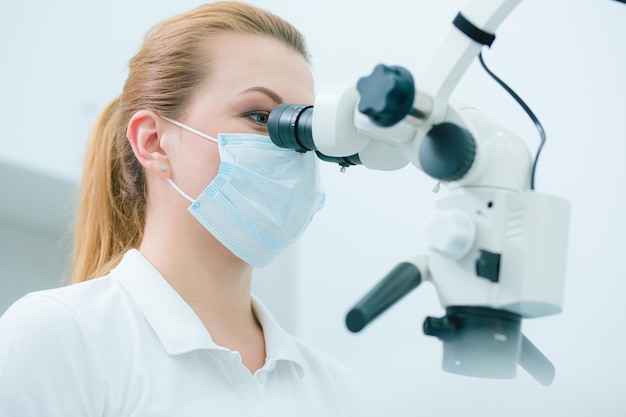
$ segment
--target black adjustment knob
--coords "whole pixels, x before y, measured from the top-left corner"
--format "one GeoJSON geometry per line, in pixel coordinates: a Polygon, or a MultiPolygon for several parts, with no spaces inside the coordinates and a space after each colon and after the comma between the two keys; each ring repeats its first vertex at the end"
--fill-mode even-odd
{"type": "Polygon", "coordinates": [[[474,139],[469,131],[452,123],[446,122],[432,127],[420,145],[419,154],[419,159],[422,170],[428,175],[436,179],[443,181],[454,181],[462,179],[472,166],[476,155],[476,144],[474,139]]]}
{"type": "Polygon", "coordinates": [[[404,118],[410,111],[413,105],[415,94],[415,87],[413,78],[410,72],[403,67],[395,66],[389,67],[379,63],[369,76],[363,77],[357,82],[357,89],[361,96],[358,106],[358,110],[369,117],[372,122],[377,125],[387,127],[394,125],[404,118]]]}
{"type": "Polygon", "coordinates": [[[497,253],[491,252],[480,248],[476,254],[475,263],[475,271],[477,276],[485,278],[495,283],[499,282],[499,276],[501,260],[501,255],[497,253]]]}
{"type": "Polygon", "coordinates": [[[456,329],[454,323],[447,317],[437,318],[431,317],[427,317],[423,324],[423,331],[426,335],[433,336],[445,341],[452,340],[454,337],[456,329]]]}

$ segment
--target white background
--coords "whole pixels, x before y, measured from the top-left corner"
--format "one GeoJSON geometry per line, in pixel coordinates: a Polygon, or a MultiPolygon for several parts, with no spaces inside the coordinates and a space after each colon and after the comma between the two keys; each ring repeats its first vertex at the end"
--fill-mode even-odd
{"type": "MultiPolygon", "coordinates": [[[[624,416],[626,412],[622,383],[624,375],[626,274],[623,267],[626,202],[623,179],[626,175],[626,47],[626,6],[606,0],[524,0],[499,28],[494,46],[485,52],[486,62],[528,102],[545,126],[549,138],[537,172],[537,190],[569,199],[572,207],[564,312],[556,316],[524,321],[524,333],[554,362],[558,372],[553,386],[540,387],[522,369],[515,380],[490,381],[447,374],[440,370],[441,343],[420,333],[424,317],[442,315],[434,289],[425,284],[358,335],[348,334],[343,325],[345,312],[395,264],[425,249],[420,228],[435,200],[434,181],[410,166],[395,172],[374,172],[358,166],[341,175],[335,166],[324,165],[323,177],[329,199],[298,246],[269,270],[259,272],[255,285],[285,325],[300,337],[350,366],[361,377],[368,416],[536,415],[583,416],[624,416]]],[[[0,312],[25,291],[58,285],[63,276],[75,183],[79,181],[86,136],[100,109],[121,91],[128,59],[134,54],[150,25],[201,3],[196,1],[34,0],[2,3],[0,15],[0,294],[0,312]]],[[[465,0],[316,1],[255,0],[251,3],[271,9],[297,26],[309,40],[317,88],[332,83],[354,83],[379,63],[406,66],[418,78],[465,0]]],[[[511,99],[474,64],[454,93],[455,98],[472,104],[525,138],[533,151],[539,140],[533,125],[511,99]]]]}

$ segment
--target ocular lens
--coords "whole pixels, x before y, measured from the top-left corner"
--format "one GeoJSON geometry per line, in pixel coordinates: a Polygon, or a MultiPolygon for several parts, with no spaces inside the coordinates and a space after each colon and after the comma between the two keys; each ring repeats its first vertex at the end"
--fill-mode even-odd
{"type": "Polygon", "coordinates": [[[268,133],[274,144],[280,147],[295,150],[298,152],[316,151],[317,156],[322,160],[336,163],[343,167],[361,164],[360,158],[357,154],[346,156],[326,156],[318,151],[313,139],[312,125],[313,121],[313,106],[309,105],[299,105],[283,103],[277,106],[270,114],[268,120],[268,133]]]}
{"type": "Polygon", "coordinates": [[[293,149],[299,152],[303,152],[316,150],[312,133],[312,124],[313,106],[308,105],[280,104],[271,112],[268,121],[268,128],[269,136],[276,145],[283,148],[293,149]]]}

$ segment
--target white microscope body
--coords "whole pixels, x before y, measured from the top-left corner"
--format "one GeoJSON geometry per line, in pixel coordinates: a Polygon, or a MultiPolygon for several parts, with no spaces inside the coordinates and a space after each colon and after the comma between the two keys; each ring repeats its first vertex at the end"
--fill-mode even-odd
{"type": "Polygon", "coordinates": [[[313,106],[280,105],[270,116],[270,135],[277,145],[305,151],[316,150],[321,159],[337,162],[345,167],[359,162],[370,169],[397,170],[410,163],[444,185],[449,191],[438,202],[425,228],[429,250],[401,264],[392,271],[349,312],[346,322],[351,331],[358,331],[423,281],[430,281],[435,286],[446,316],[442,318],[426,318],[424,333],[439,337],[444,343],[443,367],[446,371],[481,377],[512,378],[518,363],[545,386],[555,377],[552,365],[520,332],[520,319],[560,313],[562,307],[569,222],[569,204],[560,198],[536,192],[533,188],[533,160],[526,144],[512,132],[492,122],[474,108],[448,102],[453,89],[483,46],[481,38],[493,32],[520,0],[476,0],[460,13],[453,28],[418,81],[416,92],[410,74],[402,68],[378,66],[370,76],[362,78],[356,86],[332,86],[322,90],[313,106]]]}

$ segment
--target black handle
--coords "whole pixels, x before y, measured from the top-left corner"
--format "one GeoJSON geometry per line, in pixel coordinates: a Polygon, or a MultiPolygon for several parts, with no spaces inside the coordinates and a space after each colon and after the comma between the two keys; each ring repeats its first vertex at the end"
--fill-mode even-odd
{"type": "Polygon", "coordinates": [[[352,308],[346,317],[346,324],[349,330],[356,333],[360,331],[369,323],[419,285],[421,281],[421,274],[418,268],[413,264],[406,262],[398,265],[390,272],[352,308]]]}

